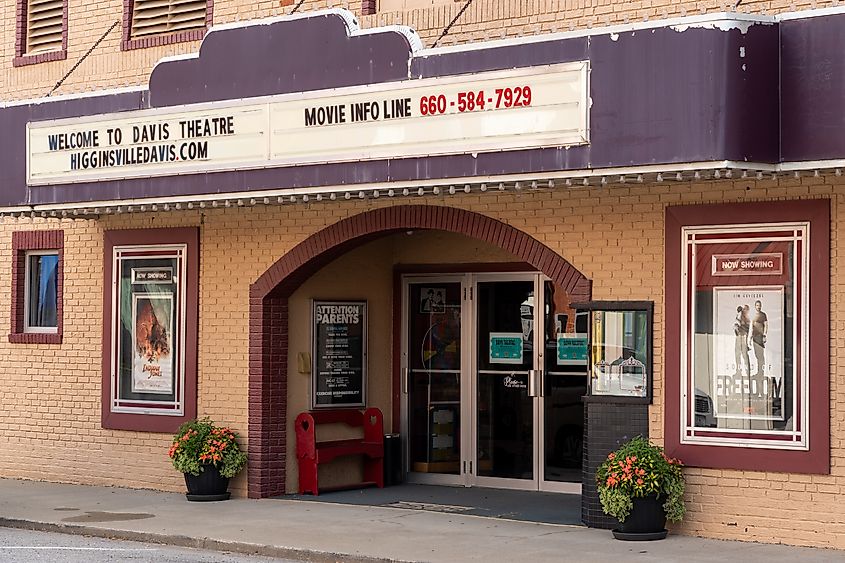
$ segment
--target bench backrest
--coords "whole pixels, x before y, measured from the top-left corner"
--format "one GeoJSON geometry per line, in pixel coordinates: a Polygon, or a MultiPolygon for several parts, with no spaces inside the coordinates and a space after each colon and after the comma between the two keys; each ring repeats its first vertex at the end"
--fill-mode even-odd
{"type": "Polygon", "coordinates": [[[298,415],[295,422],[295,430],[297,442],[297,456],[313,457],[316,453],[316,426],[322,424],[337,424],[341,423],[356,427],[363,426],[364,434],[363,442],[374,443],[383,443],[383,413],[377,408],[371,407],[362,412],[355,409],[335,409],[304,412],[298,415]]]}

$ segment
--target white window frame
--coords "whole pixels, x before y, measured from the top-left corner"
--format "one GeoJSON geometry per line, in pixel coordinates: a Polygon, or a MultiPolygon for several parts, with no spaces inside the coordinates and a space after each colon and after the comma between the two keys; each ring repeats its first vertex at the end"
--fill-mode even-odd
{"type": "Polygon", "coordinates": [[[810,391],[809,360],[810,320],[809,316],[810,260],[810,224],[806,222],[788,222],[784,223],[747,224],[683,227],[681,231],[681,354],[680,418],[680,444],[709,445],[749,448],[808,451],[810,431],[809,402],[810,391]],[[794,307],[794,342],[793,351],[800,349],[800,357],[794,351],[793,366],[800,368],[800,376],[796,378],[796,384],[800,389],[800,430],[783,431],[778,433],[748,430],[740,433],[746,435],[760,433],[760,438],[713,436],[706,435],[712,433],[731,434],[730,430],[695,427],[695,408],[694,373],[689,373],[690,357],[695,353],[688,344],[689,340],[688,327],[695,327],[695,271],[690,271],[689,264],[696,265],[696,244],[742,242],[754,239],[753,233],[791,230],[797,234],[793,240],[802,242],[800,270],[793,274],[792,281],[797,292],[800,286],[800,307],[794,307]],[[704,243],[695,240],[697,235],[709,235],[730,234],[738,232],[748,233],[750,239],[728,238],[704,243]],[[690,414],[691,425],[686,422],[690,414]],[[687,290],[692,286],[692,296],[687,290]]]}
{"type": "Polygon", "coordinates": [[[186,353],[185,348],[187,325],[187,269],[188,247],[187,243],[148,245],[117,245],[113,247],[112,262],[112,303],[110,329],[111,337],[110,378],[110,409],[112,413],[155,415],[156,416],[184,416],[187,400],[185,396],[186,384],[186,353]],[[118,366],[120,351],[120,341],[117,331],[119,321],[121,296],[119,290],[124,260],[137,259],[141,254],[144,259],[154,260],[161,258],[176,259],[178,266],[172,274],[172,282],[178,286],[175,296],[174,312],[178,308],[180,320],[177,327],[180,345],[176,365],[176,371],[173,375],[174,399],[170,400],[132,399],[123,398],[118,366]]]}
{"type": "MultiPolygon", "coordinates": [[[[30,258],[34,256],[56,256],[58,261],[62,260],[57,249],[52,249],[48,250],[31,250],[25,251],[24,256],[25,265],[24,270],[24,312],[23,333],[51,334],[58,334],[58,317],[56,326],[52,327],[31,326],[29,322],[31,286],[30,283],[30,258]]],[[[56,274],[57,278],[56,282],[58,291],[58,268],[56,274]]],[[[56,308],[58,312],[58,294],[57,296],[56,308]]]]}

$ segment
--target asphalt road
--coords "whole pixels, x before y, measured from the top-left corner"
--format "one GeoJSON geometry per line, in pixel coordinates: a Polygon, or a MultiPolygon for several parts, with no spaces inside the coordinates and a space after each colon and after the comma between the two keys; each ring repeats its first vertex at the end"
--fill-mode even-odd
{"type": "Polygon", "coordinates": [[[95,538],[58,533],[52,533],[6,528],[0,528],[0,562],[26,563],[31,562],[91,563],[98,562],[146,562],[167,563],[295,563],[294,560],[241,555],[166,546],[158,544],[151,544],[95,538]]]}

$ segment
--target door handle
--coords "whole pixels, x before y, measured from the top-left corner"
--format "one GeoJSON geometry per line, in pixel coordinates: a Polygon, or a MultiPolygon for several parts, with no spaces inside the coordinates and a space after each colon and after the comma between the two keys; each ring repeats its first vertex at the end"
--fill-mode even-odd
{"type": "Polygon", "coordinates": [[[400,385],[402,394],[408,394],[408,386],[409,368],[405,367],[400,369],[400,385]]]}
{"type": "Polygon", "coordinates": [[[538,395],[537,385],[538,373],[539,370],[528,370],[528,397],[537,397],[538,395]]]}
{"type": "Polygon", "coordinates": [[[539,388],[539,396],[543,397],[547,396],[546,381],[546,374],[543,369],[538,370],[539,388]]]}

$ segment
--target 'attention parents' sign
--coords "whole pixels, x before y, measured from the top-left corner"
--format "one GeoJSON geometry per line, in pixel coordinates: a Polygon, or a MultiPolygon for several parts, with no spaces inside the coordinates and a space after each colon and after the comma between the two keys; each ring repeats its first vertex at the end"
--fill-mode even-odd
{"type": "Polygon", "coordinates": [[[577,62],[518,70],[490,72],[456,77],[435,78],[276,96],[252,100],[219,102],[27,124],[27,184],[42,185],[277,166],[512,149],[576,145],[588,142],[588,62],[577,62]]]}
{"type": "Polygon", "coordinates": [[[343,407],[366,406],[366,361],[367,339],[366,302],[342,302],[314,301],[313,308],[312,358],[312,404],[313,408],[326,407],[343,407]]]}

